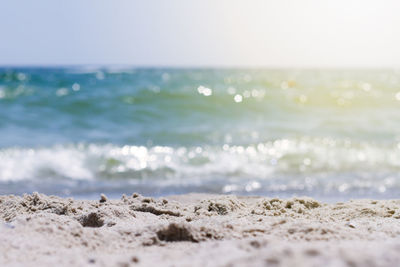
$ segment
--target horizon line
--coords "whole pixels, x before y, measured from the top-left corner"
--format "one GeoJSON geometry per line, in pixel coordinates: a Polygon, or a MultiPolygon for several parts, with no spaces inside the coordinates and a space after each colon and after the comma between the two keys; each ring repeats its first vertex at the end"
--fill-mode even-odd
{"type": "Polygon", "coordinates": [[[264,65],[194,65],[188,65],[158,64],[159,65],[151,64],[121,64],[107,63],[103,64],[80,63],[76,64],[0,64],[0,69],[13,68],[49,68],[47,69],[56,68],[114,68],[145,69],[251,69],[255,69],[286,70],[400,70],[400,65],[396,66],[356,66],[358,65],[350,66],[302,66],[264,65]]]}

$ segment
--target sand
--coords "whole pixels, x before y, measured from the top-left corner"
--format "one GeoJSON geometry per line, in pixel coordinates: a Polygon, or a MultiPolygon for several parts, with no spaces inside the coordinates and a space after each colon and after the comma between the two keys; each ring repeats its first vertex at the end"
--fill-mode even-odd
{"type": "Polygon", "coordinates": [[[325,204],[306,197],[287,199],[194,194],[155,199],[135,194],[110,201],[104,194],[96,201],[68,199],[34,193],[22,196],[0,196],[0,266],[326,266],[400,266],[400,200],[355,200],[343,203],[325,204]]]}

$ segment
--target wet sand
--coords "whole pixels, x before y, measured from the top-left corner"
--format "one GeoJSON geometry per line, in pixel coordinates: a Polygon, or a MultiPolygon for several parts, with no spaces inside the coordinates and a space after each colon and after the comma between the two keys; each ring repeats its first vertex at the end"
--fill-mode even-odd
{"type": "Polygon", "coordinates": [[[22,196],[0,196],[0,266],[400,266],[400,200],[356,200],[342,203],[326,204],[306,197],[282,199],[259,197],[241,197],[203,194],[192,194],[155,199],[139,195],[123,196],[118,200],[110,200],[104,195],[96,201],[68,199],[34,193],[22,196]]]}

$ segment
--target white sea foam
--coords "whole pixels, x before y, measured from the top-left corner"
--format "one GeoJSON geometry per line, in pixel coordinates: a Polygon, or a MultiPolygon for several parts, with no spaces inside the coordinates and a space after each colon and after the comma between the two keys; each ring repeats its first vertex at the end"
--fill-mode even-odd
{"type": "Polygon", "coordinates": [[[347,140],[340,141],[327,138],[321,139],[304,138],[299,140],[281,139],[269,142],[244,146],[234,145],[196,147],[180,147],[156,146],[151,147],[84,144],[38,148],[8,148],[0,150],[0,182],[37,181],[44,179],[64,179],[90,181],[107,181],[116,183],[124,181],[138,181],[142,184],[157,182],[160,186],[184,184],[201,186],[214,180],[222,181],[224,192],[245,191],[255,191],[265,189],[278,191],[297,190],[311,190],[316,189],[321,192],[332,189],[342,193],[351,190],[373,190],[381,193],[399,187],[400,151],[397,146],[387,146],[358,143],[354,144],[347,140]]]}

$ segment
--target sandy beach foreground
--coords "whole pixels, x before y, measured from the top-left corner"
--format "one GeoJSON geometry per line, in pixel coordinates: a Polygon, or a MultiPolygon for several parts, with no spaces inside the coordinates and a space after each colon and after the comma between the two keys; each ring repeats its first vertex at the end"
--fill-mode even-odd
{"type": "Polygon", "coordinates": [[[67,199],[33,193],[22,197],[14,196],[0,196],[0,266],[398,266],[400,261],[400,200],[356,200],[343,203],[325,204],[306,197],[289,199],[275,199],[260,197],[246,197],[194,194],[155,199],[135,194],[123,197],[119,200],[110,200],[103,196],[96,201],[67,199]]]}

